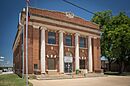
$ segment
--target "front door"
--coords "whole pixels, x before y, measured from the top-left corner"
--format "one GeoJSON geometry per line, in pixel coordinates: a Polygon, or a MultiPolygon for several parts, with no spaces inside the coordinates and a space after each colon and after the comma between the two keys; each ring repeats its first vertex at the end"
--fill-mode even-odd
{"type": "Polygon", "coordinates": [[[72,73],[72,64],[73,60],[72,56],[65,56],[64,59],[64,72],[67,73],[72,73]]]}
{"type": "Polygon", "coordinates": [[[72,73],[72,63],[64,63],[64,72],[67,73],[72,73]]]}
{"type": "Polygon", "coordinates": [[[55,64],[55,59],[53,58],[48,58],[48,70],[55,70],[56,69],[55,64]]]}

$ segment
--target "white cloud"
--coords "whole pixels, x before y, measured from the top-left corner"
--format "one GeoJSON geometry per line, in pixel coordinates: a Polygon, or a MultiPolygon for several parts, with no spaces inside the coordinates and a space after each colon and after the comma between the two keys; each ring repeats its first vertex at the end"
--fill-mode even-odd
{"type": "Polygon", "coordinates": [[[2,59],[6,57],[1,56],[0,58],[2,59]]]}
{"type": "Polygon", "coordinates": [[[0,61],[5,61],[1,59],[0,59],[0,61]]]}

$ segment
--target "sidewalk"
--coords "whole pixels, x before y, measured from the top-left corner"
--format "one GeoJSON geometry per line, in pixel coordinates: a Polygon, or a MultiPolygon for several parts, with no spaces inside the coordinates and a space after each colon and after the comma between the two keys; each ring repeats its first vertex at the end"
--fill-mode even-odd
{"type": "Polygon", "coordinates": [[[70,79],[53,80],[29,80],[32,84],[33,82],[33,86],[130,86],[130,77],[126,76],[107,76],[103,77],[98,77],[84,78],[70,79]]]}

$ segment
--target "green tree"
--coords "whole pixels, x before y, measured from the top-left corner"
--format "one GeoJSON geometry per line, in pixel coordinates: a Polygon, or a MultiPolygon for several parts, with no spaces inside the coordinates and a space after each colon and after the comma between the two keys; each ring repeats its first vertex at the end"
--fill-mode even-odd
{"type": "Polygon", "coordinates": [[[118,62],[120,67],[119,68],[119,72],[122,73],[124,71],[125,67],[126,66],[124,66],[129,56],[130,48],[130,23],[129,19],[130,20],[128,16],[123,12],[121,12],[116,16],[114,16],[112,17],[110,23],[109,21],[109,26],[110,26],[112,27],[108,29],[112,29],[108,32],[108,36],[111,37],[112,42],[111,40],[112,49],[113,57],[116,58],[117,62],[118,62]]]}
{"type": "Polygon", "coordinates": [[[97,24],[102,28],[104,27],[102,26],[106,26],[109,22],[111,19],[112,15],[112,11],[110,10],[106,10],[108,11],[96,12],[95,14],[91,20],[91,21],[96,23],[97,24]]]}
{"type": "Polygon", "coordinates": [[[109,70],[111,70],[111,64],[113,60],[113,55],[111,54],[113,54],[111,50],[111,38],[108,34],[110,33],[107,33],[111,30],[108,28],[110,28],[109,24],[111,20],[112,16],[112,11],[110,10],[106,11],[104,11],[95,13],[95,14],[92,19],[91,21],[94,22],[100,26],[101,30],[101,55],[106,57],[108,59],[109,65],[109,70]]]}
{"type": "Polygon", "coordinates": [[[92,21],[100,25],[102,34],[101,37],[101,54],[106,57],[108,58],[109,64],[109,71],[111,68],[111,63],[114,59],[119,63],[120,69],[119,67],[119,72],[122,73],[125,68],[124,64],[129,63],[130,53],[130,20],[128,16],[123,12],[120,12],[117,16],[113,16],[111,15],[111,11],[104,11],[102,12],[98,12],[93,16],[92,21]]]}

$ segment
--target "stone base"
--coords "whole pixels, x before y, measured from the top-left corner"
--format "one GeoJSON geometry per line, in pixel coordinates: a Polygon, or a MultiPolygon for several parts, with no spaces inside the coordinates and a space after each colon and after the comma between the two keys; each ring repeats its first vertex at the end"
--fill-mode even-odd
{"type": "Polygon", "coordinates": [[[58,75],[57,70],[47,70],[47,74],[50,75],[57,75],[57,73],[58,75]]]}

